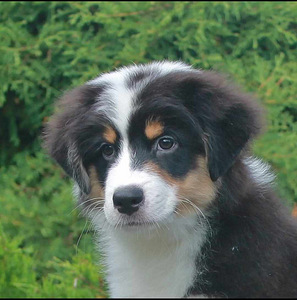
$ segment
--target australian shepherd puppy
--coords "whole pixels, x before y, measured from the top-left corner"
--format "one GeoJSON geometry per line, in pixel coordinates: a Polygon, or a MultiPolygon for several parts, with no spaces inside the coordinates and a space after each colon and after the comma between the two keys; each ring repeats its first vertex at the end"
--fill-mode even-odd
{"type": "Polygon", "coordinates": [[[75,181],[75,190],[80,205],[98,232],[98,244],[105,257],[108,287],[111,297],[297,297],[297,225],[288,210],[274,194],[272,186],[273,177],[268,166],[250,155],[249,144],[262,128],[261,110],[251,96],[240,91],[215,72],[196,70],[180,62],[155,62],[150,64],[125,67],[113,72],[104,74],[65,94],[59,102],[58,110],[46,127],[45,142],[50,154],[75,181]]]}

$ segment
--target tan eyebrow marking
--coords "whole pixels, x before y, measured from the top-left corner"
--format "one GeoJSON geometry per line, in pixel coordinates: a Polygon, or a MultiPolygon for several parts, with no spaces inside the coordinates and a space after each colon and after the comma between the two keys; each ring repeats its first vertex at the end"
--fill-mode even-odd
{"type": "Polygon", "coordinates": [[[103,136],[109,143],[114,144],[116,140],[117,136],[115,131],[109,126],[107,128],[106,126],[105,132],[104,130],[103,136]]]}
{"type": "Polygon", "coordinates": [[[148,139],[152,140],[153,139],[159,136],[163,133],[164,129],[164,127],[161,121],[157,120],[148,120],[146,124],[145,133],[148,139]]]}

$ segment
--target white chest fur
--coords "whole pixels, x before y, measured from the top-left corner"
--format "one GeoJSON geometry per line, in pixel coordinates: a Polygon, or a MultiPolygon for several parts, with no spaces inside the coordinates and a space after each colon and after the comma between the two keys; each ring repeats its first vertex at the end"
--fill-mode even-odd
{"type": "Polygon", "coordinates": [[[153,230],[146,229],[120,230],[109,230],[103,233],[103,241],[106,258],[106,265],[108,274],[107,279],[111,297],[183,297],[193,282],[196,273],[197,273],[195,261],[205,240],[205,226],[198,224],[194,219],[187,219],[185,218],[153,230]]]}

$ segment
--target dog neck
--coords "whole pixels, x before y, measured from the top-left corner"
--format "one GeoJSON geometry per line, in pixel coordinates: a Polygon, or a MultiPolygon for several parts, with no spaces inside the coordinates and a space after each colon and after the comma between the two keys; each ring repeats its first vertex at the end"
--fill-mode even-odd
{"type": "Polygon", "coordinates": [[[105,254],[105,261],[107,272],[107,279],[111,297],[182,297],[186,295],[194,280],[197,275],[197,267],[196,263],[199,256],[200,250],[206,239],[207,227],[206,220],[201,217],[193,216],[187,217],[180,217],[168,224],[162,224],[153,228],[108,229],[101,231],[100,238],[100,244],[105,254]]]}

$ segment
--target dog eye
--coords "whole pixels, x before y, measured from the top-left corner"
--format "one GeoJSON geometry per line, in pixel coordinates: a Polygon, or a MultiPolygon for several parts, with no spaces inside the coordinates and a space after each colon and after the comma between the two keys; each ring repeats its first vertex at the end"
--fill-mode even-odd
{"type": "Polygon", "coordinates": [[[114,156],[115,150],[114,146],[109,144],[104,144],[102,147],[102,153],[103,157],[107,160],[109,160],[114,156]]]}
{"type": "Polygon", "coordinates": [[[171,137],[163,137],[158,140],[158,150],[169,150],[173,148],[176,144],[175,140],[171,137]]]}

